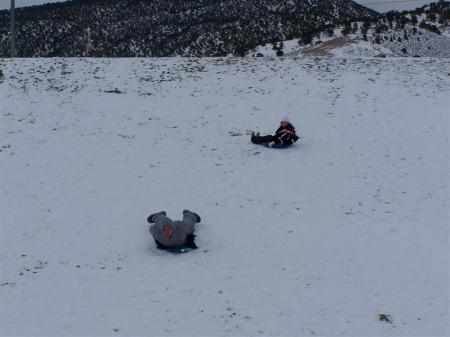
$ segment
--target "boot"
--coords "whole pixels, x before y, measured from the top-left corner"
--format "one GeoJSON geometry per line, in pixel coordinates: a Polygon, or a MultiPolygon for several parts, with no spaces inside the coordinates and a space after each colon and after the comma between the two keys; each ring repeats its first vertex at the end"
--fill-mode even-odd
{"type": "Polygon", "coordinates": [[[251,135],[251,142],[254,144],[260,144],[259,137],[259,132],[255,134],[255,132],[252,132],[251,135]]]}
{"type": "Polygon", "coordinates": [[[164,211],[163,211],[156,213],[152,214],[147,218],[147,222],[150,223],[154,223],[156,218],[156,216],[161,215],[162,215],[166,216],[166,212],[164,211]]]}
{"type": "Polygon", "coordinates": [[[193,215],[195,222],[198,223],[202,220],[201,219],[199,215],[193,212],[186,209],[183,212],[183,214],[187,213],[191,213],[189,214],[193,215]]]}

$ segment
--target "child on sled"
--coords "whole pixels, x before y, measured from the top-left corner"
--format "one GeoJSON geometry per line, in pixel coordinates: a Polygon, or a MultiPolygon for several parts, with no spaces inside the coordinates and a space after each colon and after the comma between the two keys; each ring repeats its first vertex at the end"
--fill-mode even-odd
{"type": "Polygon", "coordinates": [[[251,137],[251,142],[255,144],[260,144],[272,147],[282,147],[289,146],[295,143],[299,138],[296,134],[295,128],[290,122],[289,118],[286,117],[281,120],[279,128],[276,130],[274,135],[260,136],[259,132],[257,133],[252,132],[251,137]]]}

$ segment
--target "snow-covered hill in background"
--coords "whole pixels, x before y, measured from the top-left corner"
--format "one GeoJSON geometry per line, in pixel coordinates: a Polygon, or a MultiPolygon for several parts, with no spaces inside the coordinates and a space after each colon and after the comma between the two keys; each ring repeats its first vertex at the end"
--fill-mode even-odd
{"type": "MultiPolygon", "coordinates": [[[[282,43],[283,56],[300,56],[304,55],[313,56],[321,56],[332,55],[346,57],[354,57],[358,58],[365,57],[425,57],[450,58],[450,38],[444,35],[438,35],[429,31],[406,24],[405,28],[399,31],[393,30],[381,34],[381,38],[379,43],[375,43],[376,34],[372,28],[368,33],[368,40],[364,40],[359,34],[354,34],[342,35],[341,30],[343,27],[334,28],[332,37],[325,33],[321,33],[313,39],[311,43],[306,45],[299,45],[298,40],[289,40],[282,43]]],[[[276,43],[274,49],[274,44],[267,44],[256,48],[247,55],[251,56],[256,56],[275,57],[280,49],[280,43],[276,43]]]]}
{"type": "MultiPolygon", "coordinates": [[[[365,17],[369,18],[379,16],[376,12],[349,0],[195,0],[76,0],[68,2],[17,9],[17,55],[21,57],[66,57],[81,56],[112,57],[177,56],[225,56],[229,54],[242,55],[250,49],[261,44],[288,38],[299,37],[305,32],[312,29],[319,30],[323,25],[365,17]]],[[[9,35],[10,18],[9,11],[0,11],[0,56],[9,56],[9,35]]]]}
{"type": "Polygon", "coordinates": [[[261,58],[175,59],[7,59],[0,61],[1,157],[1,302],[0,323],[2,336],[107,336],[449,336],[449,291],[449,91],[448,60],[424,59],[261,58]],[[157,251],[148,232],[147,215],[165,209],[172,218],[179,218],[184,207],[198,212],[203,220],[197,229],[199,250],[181,256],[157,251]],[[291,149],[277,151],[250,144],[249,131],[272,132],[284,114],[289,113],[302,139],[291,149]]]}
{"type": "Polygon", "coordinates": [[[330,55],[349,57],[384,57],[388,56],[397,57],[427,57],[450,58],[450,2],[439,2],[424,6],[411,11],[397,12],[389,12],[374,18],[366,18],[354,21],[348,21],[339,25],[331,25],[323,28],[317,32],[312,31],[297,39],[291,39],[265,44],[257,47],[246,54],[252,56],[284,56],[313,55],[319,56],[330,55]]]}
{"type": "MultiPolygon", "coordinates": [[[[284,51],[282,56],[293,56],[310,55],[321,56],[332,55],[346,57],[384,57],[388,56],[393,57],[425,57],[450,58],[450,38],[447,34],[447,29],[443,35],[438,35],[420,27],[415,27],[411,25],[406,25],[402,30],[390,30],[383,33],[377,38],[377,34],[373,28],[368,31],[366,40],[359,34],[355,34],[342,35],[341,30],[345,28],[341,26],[333,30],[333,35],[331,36],[323,32],[314,37],[311,43],[305,45],[299,44],[299,40],[293,40],[283,41],[280,48],[280,43],[268,44],[256,48],[247,55],[252,56],[258,56],[275,57],[280,50],[284,51]]],[[[358,26],[361,27],[363,23],[357,22],[358,26]]]]}

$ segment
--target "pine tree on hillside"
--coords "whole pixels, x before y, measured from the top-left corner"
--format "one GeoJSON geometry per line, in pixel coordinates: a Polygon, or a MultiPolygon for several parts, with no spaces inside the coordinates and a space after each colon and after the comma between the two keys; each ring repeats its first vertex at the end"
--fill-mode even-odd
{"type": "Polygon", "coordinates": [[[343,36],[347,36],[350,32],[351,34],[352,29],[351,27],[351,23],[347,22],[346,22],[344,27],[341,31],[341,32],[343,36]]]}
{"type": "Polygon", "coordinates": [[[371,23],[369,19],[367,18],[366,17],[363,21],[363,27],[362,25],[363,30],[367,32],[370,28],[371,27],[371,23]]]}
{"type": "Polygon", "coordinates": [[[450,20],[450,8],[443,10],[441,15],[443,19],[450,20]]]}
{"type": "Polygon", "coordinates": [[[436,20],[436,15],[433,13],[427,13],[427,19],[433,22],[437,21],[436,20]]]}
{"type": "MultiPolygon", "coordinates": [[[[312,33],[310,32],[304,32],[301,39],[303,43],[303,44],[307,45],[305,44],[310,44],[312,41],[312,33]]],[[[299,41],[300,43],[300,40],[299,41]]]]}

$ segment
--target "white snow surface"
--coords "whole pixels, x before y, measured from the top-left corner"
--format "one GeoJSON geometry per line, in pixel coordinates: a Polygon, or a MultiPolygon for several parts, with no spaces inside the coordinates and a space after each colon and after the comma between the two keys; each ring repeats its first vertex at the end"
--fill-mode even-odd
{"type": "Polygon", "coordinates": [[[334,56],[348,58],[353,57],[362,58],[369,57],[373,57],[376,55],[385,55],[389,57],[397,57],[398,55],[391,51],[389,48],[366,41],[360,39],[350,40],[350,42],[339,48],[332,48],[327,51],[334,56]]]}
{"type": "Polygon", "coordinates": [[[450,79],[447,59],[409,58],[361,59],[317,58],[100,59],[0,59],[4,80],[0,79],[1,127],[1,242],[0,333],[4,336],[450,336],[449,253],[449,133],[450,79]],[[203,216],[196,233],[199,249],[187,254],[172,254],[157,250],[148,231],[147,215],[163,210],[177,220],[185,207],[203,216]],[[249,130],[271,133],[285,114],[289,114],[302,139],[293,147],[281,150],[260,147],[249,142],[249,130]],[[383,313],[390,321],[379,320],[383,313]]]}

